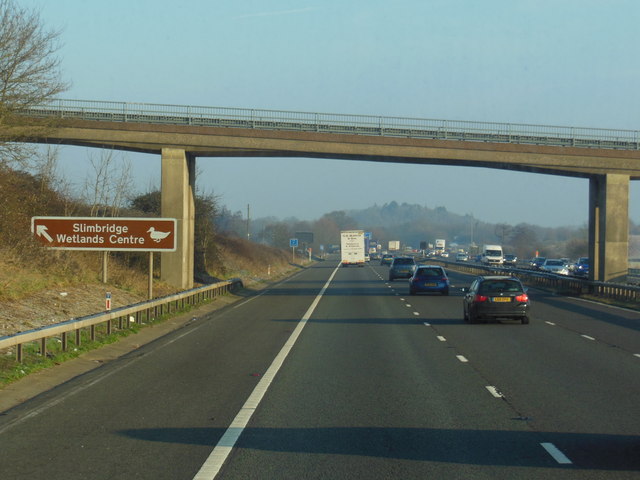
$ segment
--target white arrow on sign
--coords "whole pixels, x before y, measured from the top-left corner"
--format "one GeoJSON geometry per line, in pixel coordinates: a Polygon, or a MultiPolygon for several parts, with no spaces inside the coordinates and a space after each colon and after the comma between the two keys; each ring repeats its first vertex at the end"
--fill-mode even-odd
{"type": "Polygon", "coordinates": [[[53,238],[47,233],[48,227],[44,225],[37,225],[36,230],[36,234],[39,236],[44,236],[49,242],[53,242],[53,238]]]}

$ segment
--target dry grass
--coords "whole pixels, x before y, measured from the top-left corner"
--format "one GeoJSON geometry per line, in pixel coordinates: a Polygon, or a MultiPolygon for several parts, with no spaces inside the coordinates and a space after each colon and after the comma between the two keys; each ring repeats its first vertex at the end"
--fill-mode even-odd
{"type": "MultiPolygon", "coordinates": [[[[113,252],[109,254],[107,283],[102,283],[102,252],[59,250],[47,250],[35,241],[30,231],[31,216],[66,215],[70,202],[40,179],[25,173],[17,172],[0,166],[0,292],[0,336],[98,312],[104,309],[105,292],[112,292],[113,308],[146,300],[148,295],[148,253],[124,252],[113,252]]],[[[268,281],[291,269],[286,252],[237,238],[218,235],[206,249],[207,258],[197,264],[204,270],[200,276],[209,280],[239,277],[247,284],[268,281]]],[[[160,256],[156,254],[153,292],[155,297],[165,296],[178,290],[159,280],[160,256]]],[[[78,203],[73,205],[74,215],[86,215],[86,207],[78,203]]]]}
{"type": "MultiPolygon", "coordinates": [[[[38,247],[28,254],[17,255],[7,249],[0,249],[0,336],[27,330],[103,311],[106,291],[112,293],[112,309],[146,300],[148,295],[147,254],[111,254],[108,264],[108,283],[101,282],[102,252],[60,251],[49,251],[38,247]]],[[[217,240],[218,254],[214,265],[209,267],[209,274],[220,279],[240,277],[245,285],[268,282],[280,277],[294,268],[289,262],[288,252],[252,243],[238,238],[219,236],[217,240]]],[[[175,292],[176,288],[160,281],[156,272],[153,295],[159,297],[175,292]]]]}

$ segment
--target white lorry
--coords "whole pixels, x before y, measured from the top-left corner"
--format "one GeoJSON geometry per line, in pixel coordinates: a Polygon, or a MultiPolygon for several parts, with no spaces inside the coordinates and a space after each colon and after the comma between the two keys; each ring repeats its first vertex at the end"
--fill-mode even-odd
{"type": "Polygon", "coordinates": [[[349,230],[347,231],[341,231],[341,263],[343,267],[352,265],[365,266],[365,234],[363,230],[349,230]]]}
{"type": "Polygon", "coordinates": [[[444,239],[436,239],[435,242],[435,254],[438,255],[442,255],[445,251],[446,244],[446,240],[444,239]]]}
{"type": "Polygon", "coordinates": [[[398,240],[393,240],[388,242],[388,251],[396,251],[400,250],[400,241],[398,240]]]}
{"type": "Polygon", "coordinates": [[[482,251],[481,258],[481,262],[486,265],[502,266],[504,261],[503,252],[501,245],[484,245],[482,251]]]}

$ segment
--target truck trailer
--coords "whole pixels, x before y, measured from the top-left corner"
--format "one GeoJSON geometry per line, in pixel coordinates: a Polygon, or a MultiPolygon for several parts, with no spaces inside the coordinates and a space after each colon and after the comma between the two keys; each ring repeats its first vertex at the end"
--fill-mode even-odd
{"type": "Polygon", "coordinates": [[[363,266],[365,265],[365,235],[363,230],[349,230],[347,231],[341,231],[341,265],[344,267],[352,265],[363,266]]]}
{"type": "Polygon", "coordinates": [[[393,240],[388,242],[388,251],[396,251],[400,250],[400,241],[398,240],[393,240]]]}

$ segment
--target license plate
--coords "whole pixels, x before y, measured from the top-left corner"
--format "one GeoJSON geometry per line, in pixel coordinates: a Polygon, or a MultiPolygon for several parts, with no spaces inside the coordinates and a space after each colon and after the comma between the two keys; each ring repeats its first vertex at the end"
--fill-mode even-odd
{"type": "Polygon", "coordinates": [[[425,286],[428,287],[436,287],[437,285],[437,283],[425,283],[425,286]]]}
{"type": "Polygon", "coordinates": [[[511,302],[511,297],[493,297],[492,301],[494,302],[501,303],[506,303],[511,302]]]}

